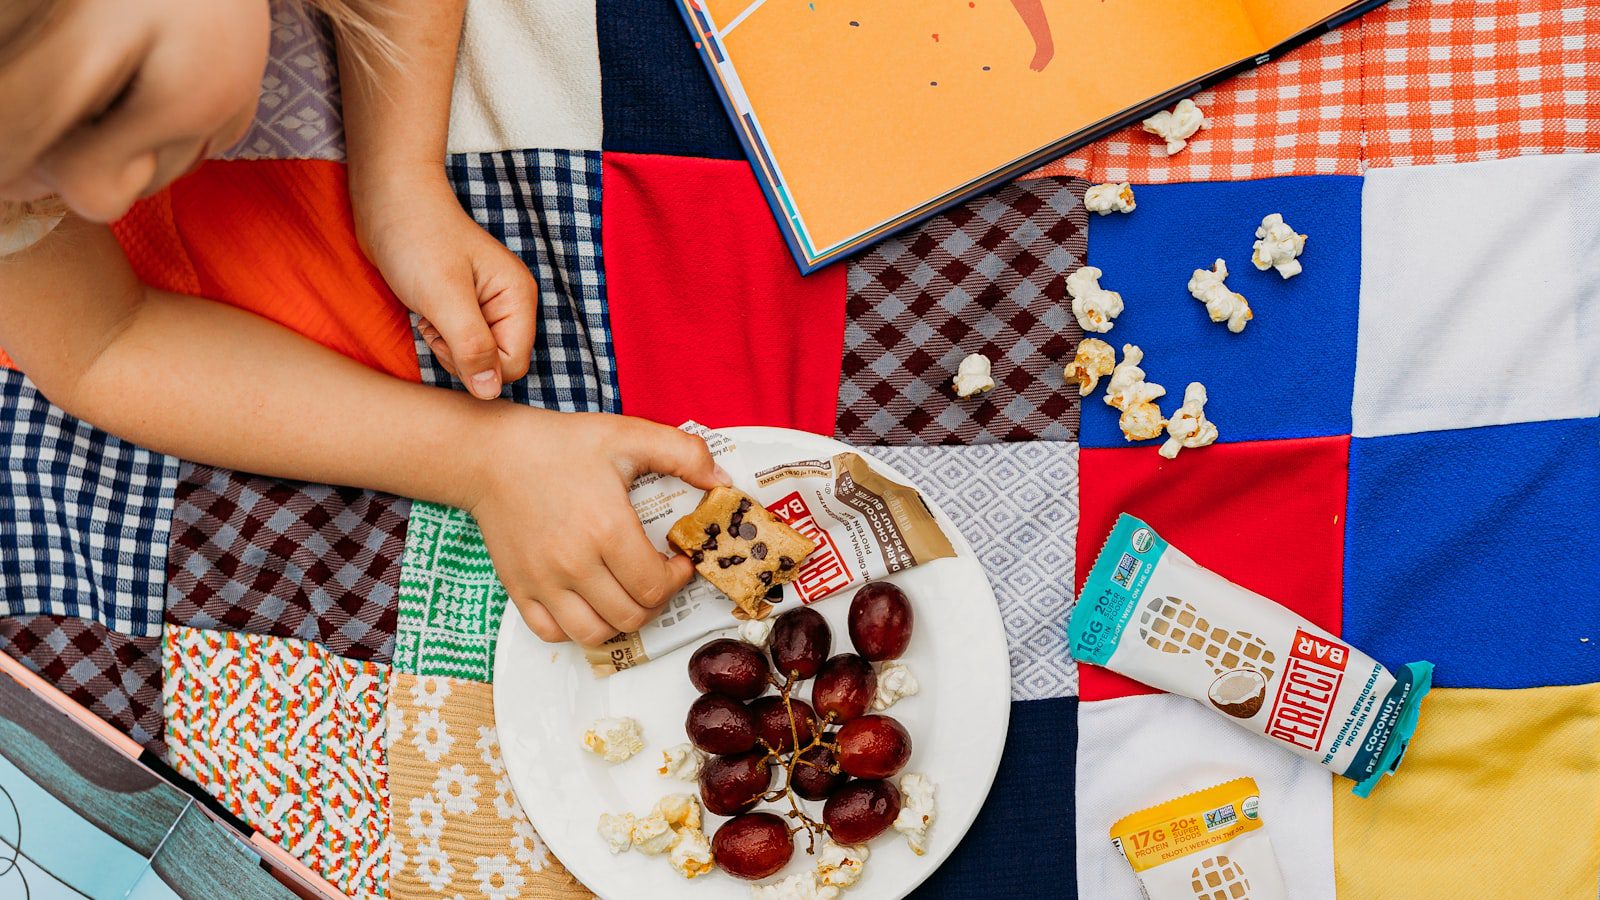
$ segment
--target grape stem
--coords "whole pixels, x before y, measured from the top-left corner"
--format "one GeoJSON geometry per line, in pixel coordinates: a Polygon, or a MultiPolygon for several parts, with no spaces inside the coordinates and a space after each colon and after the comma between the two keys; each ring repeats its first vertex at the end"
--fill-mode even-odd
{"type": "Polygon", "coordinates": [[[775,761],[784,768],[784,780],[781,788],[756,795],[756,802],[779,802],[787,798],[791,807],[786,816],[799,822],[790,832],[791,837],[803,829],[808,835],[807,854],[815,855],[818,835],[826,836],[829,830],[827,825],[812,818],[802,809],[792,788],[795,766],[802,765],[818,768],[818,764],[801,758],[817,747],[833,747],[826,737],[825,726],[834,720],[835,714],[830,711],[820,723],[813,717],[810,742],[800,747],[799,724],[794,713],[791,697],[793,690],[801,681],[797,672],[790,672],[787,680],[781,683],[771,677],[772,683],[779,689],[789,721],[792,749],[787,755],[762,742],[767,752],[766,761],[775,761]]]}

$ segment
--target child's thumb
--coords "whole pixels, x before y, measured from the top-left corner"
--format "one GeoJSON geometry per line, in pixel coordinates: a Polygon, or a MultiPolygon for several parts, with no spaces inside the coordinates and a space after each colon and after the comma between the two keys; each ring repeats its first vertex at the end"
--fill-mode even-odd
{"type": "Polygon", "coordinates": [[[471,393],[481,399],[493,399],[499,395],[502,383],[497,343],[475,299],[469,297],[437,305],[428,318],[448,347],[461,379],[471,393]]]}
{"type": "Polygon", "coordinates": [[[707,490],[715,486],[731,484],[731,478],[716,462],[704,441],[699,437],[672,427],[639,420],[632,436],[630,457],[636,473],[653,472],[676,476],[693,486],[707,490]]]}

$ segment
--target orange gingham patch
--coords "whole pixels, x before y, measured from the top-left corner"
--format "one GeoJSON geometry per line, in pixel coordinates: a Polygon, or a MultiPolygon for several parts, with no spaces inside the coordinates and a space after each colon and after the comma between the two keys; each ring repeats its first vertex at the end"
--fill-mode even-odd
{"type": "Polygon", "coordinates": [[[1452,3],[1445,0],[1395,0],[1362,18],[1364,51],[1363,86],[1367,112],[1367,165],[1394,166],[1459,162],[1565,152],[1600,151],[1600,3],[1595,0],[1488,0],[1452,3]]]}
{"type": "Polygon", "coordinates": [[[385,758],[387,666],[341,658],[315,643],[251,634],[212,631],[167,625],[162,654],[163,696],[170,764],[237,815],[350,896],[382,896],[386,893],[389,867],[387,766],[385,758]]]}
{"type": "Polygon", "coordinates": [[[1192,137],[1187,148],[1172,156],[1166,155],[1164,142],[1133,125],[1028,174],[1028,178],[1058,175],[1085,177],[1094,181],[1146,183],[1256,179],[1276,176],[1361,173],[1361,123],[1360,94],[1361,33],[1359,20],[1193,97],[1212,124],[1192,137]]]}

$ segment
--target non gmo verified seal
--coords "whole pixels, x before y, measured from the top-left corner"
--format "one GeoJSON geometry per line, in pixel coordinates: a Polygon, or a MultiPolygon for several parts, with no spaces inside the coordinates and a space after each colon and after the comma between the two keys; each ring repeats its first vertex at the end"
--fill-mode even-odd
{"type": "Polygon", "coordinates": [[[1149,528],[1140,528],[1133,533],[1131,540],[1132,546],[1137,552],[1142,553],[1149,551],[1154,543],[1154,534],[1149,528]]]}

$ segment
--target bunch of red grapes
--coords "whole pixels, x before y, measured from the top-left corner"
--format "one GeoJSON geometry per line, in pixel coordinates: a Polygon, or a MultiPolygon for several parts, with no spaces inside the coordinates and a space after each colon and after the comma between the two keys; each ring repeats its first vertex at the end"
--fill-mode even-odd
{"type": "Polygon", "coordinates": [[[912,634],[913,614],[909,600],[901,589],[886,583],[868,583],[852,598],[847,629],[856,652],[831,655],[832,629],[815,609],[799,608],[778,616],[771,631],[770,657],[746,642],[719,638],[699,647],[689,661],[689,677],[701,694],[689,709],[685,727],[692,744],[712,756],[702,768],[698,783],[705,808],[716,815],[731,816],[712,837],[712,853],[717,865],[734,876],[755,880],[778,873],[792,858],[797,832],[807,832],[809,852],[814,852],[817,835],[829,835],[839,844],[863,845],[891,827],[901,808],[900,791],[888,780],[904,767],[913,750],[909,733],[890,716],[869,714],[878,687],[874,664],[903,655],[912,634]],[[795,798],[825,802],[820,823],[808,816],[795,798]],[[754,809],[759,803],[787,801],[790,807],[784,816],[754,809]],[[804,682],[813,679],[810,704],[796,695],[804,682]]]}

